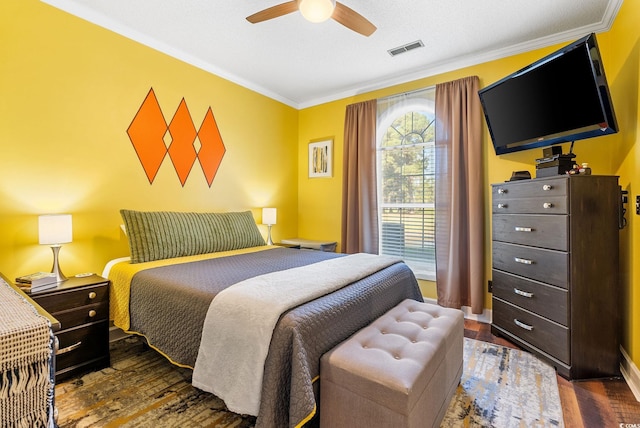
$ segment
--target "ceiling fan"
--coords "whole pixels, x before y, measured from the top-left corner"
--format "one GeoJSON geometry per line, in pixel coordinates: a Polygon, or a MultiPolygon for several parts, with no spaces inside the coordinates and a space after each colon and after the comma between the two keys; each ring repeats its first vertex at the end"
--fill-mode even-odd
{"type": "Polygon", "coordinates": [[[292,0],[263,10],[247,17],[248,21],[254,24],[282,16],[299,10],[305,19],[314,22],[322,22],[330,18],[350,29],[365,36],[369,36],[376,31],[376,27],[369,21],[361,15],[343,4],[334,0],[292,0]]]}

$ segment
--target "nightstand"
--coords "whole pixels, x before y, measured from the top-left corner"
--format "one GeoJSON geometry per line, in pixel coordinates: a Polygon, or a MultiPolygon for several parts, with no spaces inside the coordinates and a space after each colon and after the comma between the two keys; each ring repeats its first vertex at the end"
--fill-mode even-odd
{"type": "Polygon", "coordinates": [[[110,365],[109,344],[109,280],[97,275],[93,275],[85,277],[71,277],[54,288],[30,294],[31,298],[60,322],[62,328],[55,333],[57,339],[59,343],[56,355],[56,382],[81,372],[101,369],[110,365]]]}

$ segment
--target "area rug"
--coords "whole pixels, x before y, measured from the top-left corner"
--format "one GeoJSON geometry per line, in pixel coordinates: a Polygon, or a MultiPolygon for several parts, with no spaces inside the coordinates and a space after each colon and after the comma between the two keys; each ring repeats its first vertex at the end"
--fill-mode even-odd
{"type": "Polygon", "coordinates": [[[550,366],[527,352],[465,338],[464,345],[464,367],[461,382],[449,407],[441,426],[446,427],[564,427],[563,417],[555,370],[550,366]]]}
{"type": "Polygon", "coordinates": [[[196,428],[200,427],[223,428],[249,428],[254,426],[255,418],[243,417],[227,410],[223,401],[213,395],[194,388],[191,384],[192,370],[174,366],[162,355],[145,345],[144,340],[136,335],[110,343],[111,367],[67,380],[56,385],[56,406],[58,410],[58,428],[65,428],[135,428],[196,428]]]}
{"type": "MultiPolygon", "coordinates": [[[[59,413],[58,424],[60,428],[128,427],[142,427],[165,428],[178,427],[249,428],[254,426],[255,418],[239,416],[226,410],[224,403],[216,397],[190,386],[191,370],[173,366],[161,355],[145,346],[141,338],[129,337],[111,344],[111,367],[62,382],[56,386],[56,403],[59,413]]],[[[464,372],[459,386],[442,423],[442,427],[564,427],[555,371],[528,353],[465,338],[464,351],[464,372]]]]}

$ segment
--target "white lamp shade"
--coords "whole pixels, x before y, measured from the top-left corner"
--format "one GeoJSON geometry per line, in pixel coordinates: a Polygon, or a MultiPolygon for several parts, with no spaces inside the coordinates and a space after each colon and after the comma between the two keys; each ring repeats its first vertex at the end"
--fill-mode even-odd
{"type": "Polygon", "coordinates": [[[54,215],[43,215],[39,216],[39,244],[55,245],[73,242],[72,241],[72,216],[69,214],[58,214],[54,215]]]}
{"type": "Polygon", "coordinates": [[[311,22],[318,23],[325,21],[331,17],[335,8],[335,0],[300,0],[299,5],[299,9],[304,18],[311,22]]]}
{"type": "Polygon", "coordinates": [[[277,212],[276,208],[263,208],[262,211],[262,224],[271,225],[275,225],[276,223],[277,212]]]}

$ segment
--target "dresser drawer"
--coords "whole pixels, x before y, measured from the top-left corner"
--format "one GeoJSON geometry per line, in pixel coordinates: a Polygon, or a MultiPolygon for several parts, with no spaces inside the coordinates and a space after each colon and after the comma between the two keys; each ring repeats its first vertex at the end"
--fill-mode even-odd
{"type": "Polygon", "coordinates": [[[100,303],[82,306],[81,307],[56,313],[56,317],[61,324],[61,329],[66,330],[80,325],[104,320],[108,320],[109,312],[109,305],[107,301],[100,303]]]}
{"type": "Polygon", "coordinates": [[[569,329],[518,307],[505,302],[494,296],[493,301],[493,323],[497,326],[515,335],[525,341],[538,348],[566,364],[570,364],[569,335],[569,329]]]}
{"type": "Polygon", "coordinates": [[[56,372],[65,370],[70,367],[82,364],[89,363],[98,358],[104,358],[109,361],[108,328],[108,321],[103,321],[68,330],[56,335],[60,344],[56,356],[56,372]]]}
{"type": "Polygon", "coordinates": [[[495,214],[568,214],[568,204],[566,196],[546,196],[548,197],[522,199],[512,198],[506,198],[498,200],[494,199],[492,202],[492,212],[495,214]]]}
{"type": "Polygon", "coordinates": [[[541,316],[568,327],[568,309],[569,299],[567,290],[551,286],[537,282],[518,276],[495,270],[492,275],[492,292],[493,296],[535,313],[541,316]]]}
{"type": "Polygon", "coordinates": [[[552,250],[505,243],[494,241],[492,254],[493,260],[493,268],[564,288],[568,287],[569,258],[568,253],[552,250]]]}
{"type": "Polygon", "coordinates": [[[50,313],[54,314],[58,312],[76,308],[80,306],[88,305],[106,302],[108,303],[109,290],[108,283],[104,283],[95,286],[59,291],[49,294],[44,293],[35,297],[33,299],[50,313]]]}
{"type": "Polygon", "coordinates": [[[541,180],[530,180],[515,182],[509,182],[492,185],[492,192],[493,200],[514,199],[564,196],[568,196],[568,178],[564,177],[553,178],[555,179],[541,180]]]}
{"type": "Polygon", "coordinates": [[[556,215],[552,216],[540,215],[514,214],[499,215],[497,214],[493,216],[493,240],[511,243],[534,246],[562,251],[568,251],[568,231],[569,217],[566,215],[556,215]]]}

